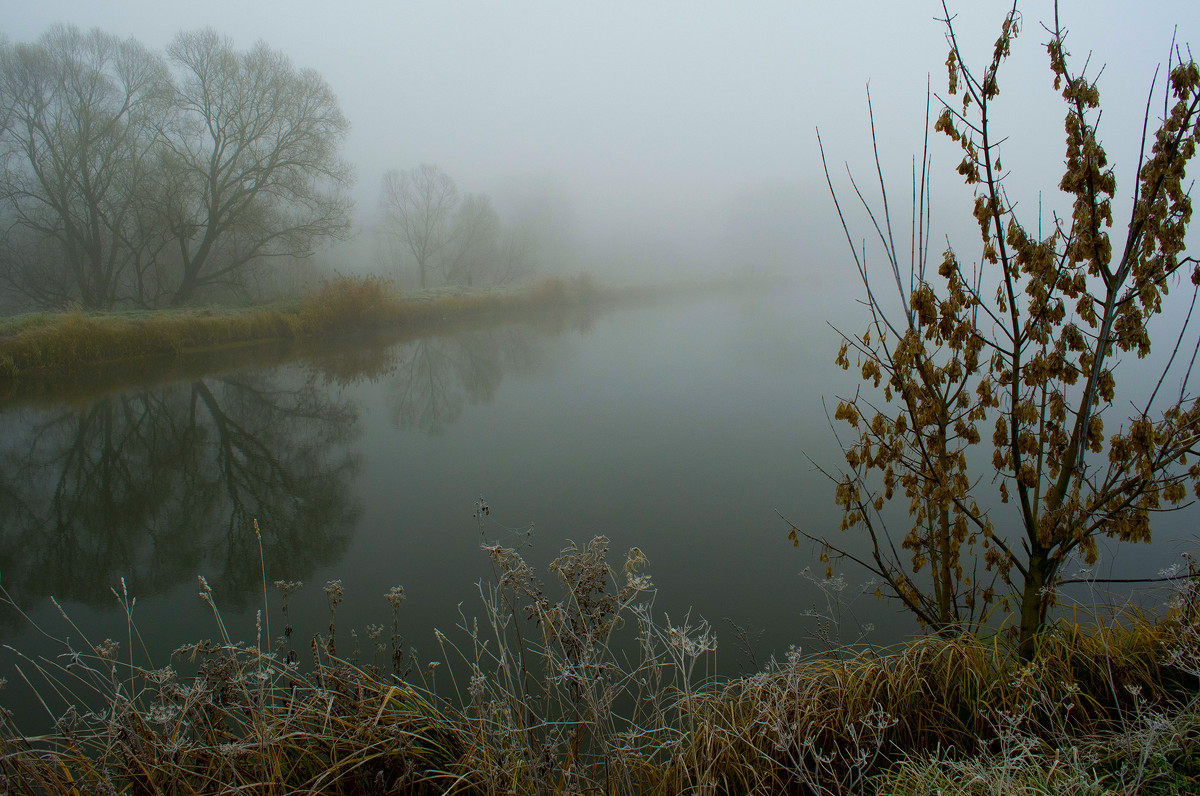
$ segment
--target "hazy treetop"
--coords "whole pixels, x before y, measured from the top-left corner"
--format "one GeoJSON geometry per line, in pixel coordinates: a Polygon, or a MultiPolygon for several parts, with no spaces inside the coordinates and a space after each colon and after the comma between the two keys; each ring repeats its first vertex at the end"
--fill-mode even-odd
{"type": "MultiPolygon", "coordinates": [[[[260,38],[328,79],[353,127],[345,154],[358,168],[360,205],[374,204],[383,170],[435,162],[472,190],[499,191],[512,183],[543,180],[571,194],[579,214],[618,222],[670,212],[681,226],[705,216],[733,194],[773,180],[821,185],[813,129],[816,124],[834,138],[833,160],[863,161],[855,149],[866,141],[864,87],[869,79],[877,114],[895,134],[885,155],[904,168],[920,140],[926,74],[937,92],[945,89],[945,47],[940,2],[879,0],[857,3],[608,0],[604,2],[437,0],[407,2],[280,0],[163,4],[156,1],[0,0],[10,41],[31,41],[55,21],[102,28],[161,50],[177,31],[211,25],[246,48],[260,38]]],[[[1176,24],[1180,41],[1200,44],[1200,2],[1181,0],[1141,3],[1062,0],[1061,9],[1071,51],[1081,60],[1091,50],[1106,68],[1101,87],[1106,114],[1100,130],[1118,164],[1133,162],[1140,126],[1120,122],[1140,115],[1155,65],[1165,59],[1176,24]]],[[[1029,153],[1029,171],[1061,170],[1061,108],[1055,103],[1043,48],[1052,2],[1022,2],[1024,25],[1005,83],[1037,86],[1039,95],[1022,98],[1009,121],[1019,130],[1019,112],[1044,110],[1049,138],[1029,153]]],[[[966,51],[986,60],[1009,2],[951,2],[966,51]]],[[[1024,144],[1015,142],[1004,163],[1017,168],[1024,144]]]]}

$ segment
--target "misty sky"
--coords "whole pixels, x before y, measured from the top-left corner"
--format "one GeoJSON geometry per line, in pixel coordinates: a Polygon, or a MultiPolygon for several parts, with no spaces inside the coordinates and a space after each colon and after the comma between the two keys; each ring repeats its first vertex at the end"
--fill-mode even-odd
{"type": "MultiPolygon", "coordinates": [[[[551,188],[570,201],[573,216],[612,226],[705,229],[737,200],[784,184],[824,190],[814,132],[819,124],[832,160],[867,170],[865,87],[869,79],[878,123],[885,136],[884,155],[907,181],[911,155],[920,145],[927,74],[936,92],[944,92],[946,49],[940,2],[881,0],[867,2],[533,1],[311,2],[307,0],[176,3],[81,0],[0,1],[9,41],[31,41],[57,20],[131,36],[160,51],[177,31],[210,25],[245,47],[260,39],[328,79],[353,126],[345,154],[356,166],[360,212],[373,214],[381,172],[432,161],[452,175],[463,191],[496,193],[551,188]]],[[[1136,153],[1141,111],[1155,66],[1164,59],[1176,24],[1180,41],[1200,44],[1200,4],[1192,0],[1135,3],[1064,0],[1061,9],[1071,51],[1107,65],[1101,87],[1106,113],[1100,131],[1114,161],[1127,164],[1136,153]]],[[[1051,2],[1023,3],[1024,28],[1003,83],[1005,133],[1012,135],[1005,164],[1045,185],[1046,169],[1062,171],[1062,111],[1050,92],[1041,22],[1052,20],[1051,2]]],[[[1008,2],[951,2],[965,49],[980,67],[986,61],[1008,2]]],[[[951,178],[956,159],[948,143],[934,154],[951,178]]],[[[827,197],[814,194],[815,210],[827,225],[827,197]]]]}

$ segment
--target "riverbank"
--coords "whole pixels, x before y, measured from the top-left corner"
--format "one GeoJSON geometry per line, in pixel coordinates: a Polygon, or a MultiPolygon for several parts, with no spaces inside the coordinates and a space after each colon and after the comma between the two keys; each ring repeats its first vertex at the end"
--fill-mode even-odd
{"type": "Polygon", "coordinates": [[[280,363],[302,356],[322,356],[322,351],[352,335],[372,344],[385,344],[474,326],[521,320],[559,322],[568,314],[590,313],[622,304],[753,286],[745,281],[726,280],[600,288],[584,277],[567,280],[552,278],[518,288],[479,289],[441,288],[400,295],[386,280],[372,277],[337,277],[302,299],[265,306],[232,309],[210,308],[159,311],[35,313],[0,320],[0,401],[93,394],[109,385],[143,384],[197,376],[250,363],[280,363]]]}
{"type": "Polygon", "coordinates": [[[432,290],[409,296],[397,295],[386,280],[370,277],[340,277],[324,282],[320,288],[301,300],[257,307],[231,309],[209,308],[159,311],[35,313],[0,321],[0,378],[15,379],[28,374],[89,365],[182,355],[206,350],[389,327],[413,326],[454,315],[459,317],[588,301],[598,297],[586,283],[550,279],[522,290],[432,290]]]}
{"type": "Polygon", "coordinates": [[[299,583],[276,583],[286,629],[270,642],[270,614],[264,614],[266,639],[251,644],[231,641],[203,578],[199,595],[221,635],[176,650],[170,666],[151,669],[115,640],[88,650],[68,645],[58,659],[23,660],[21,686],[42,682],[43,703],[56,719],[53,732],[27,737],[9,714],[0,721],[0,769],[9,793],[661,793],[848,793],[899,796],[966,794],[1184,794],[1200,786],[1200,626],[1194,572],[1175,584],[1170,611],[1157,619],[1135,614],[1087,625],[1062,620],[1042,635],[1033,661],[1022,661],[1002,636],[923,637],[891,649],[859,648],[788,654],[754,674],[721,681],[702,677],[717,640],[704,621],[673,625],[646,606],[652,590],[638,550],[609,567],[606,540],[599,538],[584,548],[568,547],[553,565],[562,593],[550,594],[514,549],[484,546],[496,567],[496,583],[482,586],[483,614],[437,640],[437,657],[413,661],[399,633],[403,588],[384,595],[392,618],[358,636],[336,627],[336,607],[345,594],[341,581],[326,583],[330,629],[307,642],[293,637],[286,602],[299,583]],[[622,633],[636,639],[637,656],[622,652],[622,633]]]}

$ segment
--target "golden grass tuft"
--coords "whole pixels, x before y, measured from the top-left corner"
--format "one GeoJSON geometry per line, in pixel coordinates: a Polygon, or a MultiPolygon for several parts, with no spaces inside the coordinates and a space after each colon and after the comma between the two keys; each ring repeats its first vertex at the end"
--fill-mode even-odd
{"type": "Polygon", "coordinates": [[[565,281],[554,277],[521,289],[486,289],[444,288],[412,296],[399,296],[389,281],[377,276],[339,276],[328,280],[301,301],[241,310],[216,311],[207,309],[160,311],[85,313],[79,310],[21,316],[0,323],[0,388],[10,392],[15,381],[33,375],[69,371],[85,366],[179,356],[200,351],[283,340],[310,339],[388,329],[415,329],[456,321],[532,312],[548,308],[578,306],[599,300],[606,294],[595,289],[586,278],[565,281]]]}
{"type": "MultiPolygon", "coordinates": [[[[551,566],[563,590],[557,599],[515,550],[484,543],[494,567],[495,584],[481,587],[485,612],[480,620],[463,619],[461,645],[438,633],[444,677],[468,676],[441,691],[407,681],[398,633],[399,588],[391,591],[393,674],[332,655],[333,635],[313,638],[311,672],[300,672],[288,629],[271,654],[242,644],[201,642],[176,651],[175,661],[194,673],[183,677],[172,668],[144,670],[119,662],[112,642],[52,660],[25,661],[49,684],[46,694],[91,694],[58,716],[52,733],[22,736],[9,715],[0,720],[0,775],[11,793],[630,793],[1009,794],[1134,792],[1148,783],[1178,794],[1200,782],[1200,713],[1196,679],[1200,662],[1196,617],[1177,607],[1160,619],[1136,614],[1088,624],[1064,620],[1043,635],[1033,661],[1022,661],[1003,636],[922,637],[890,649],[858,648],[806,655],[795,649],[754,675],[727,680],[696,675],[717,644],[705,622],[661,623],[651,611],[644,555],[631,549],[623,567],[609,567],[606,540],[598,538],[586,547],[568,546],[551,566]],[[619,645],[620,629],[636,637],[637,656],[619,645]]],[[[368,634],[386,654],[381,625],[368,634]]]]}
{"type": "Polygon", "coordinates": [[[787,659],[754,676],[737,679],[701,697],[698,726],[692,738],[696,756],[709,761],[713,779],[740,792],[749,781],[767,790],[794,786],[797,772],[808,772],[807,787],[832,787],[834,792],[855,791],[895,761],[931,755],[953,758],[995,750],[1008,734],[1019,731],[1051,746],[1067,738],[1101,737],[1118,731],[1148,706],[1167,711],[1180,710],[1195,695],[1195,678],[1164,665],[1169,637],[1165,625],[1140,618],[1119,624],[1083,626],[1064,622],[1043,635],[1035,659],[1025,664],[1000,636],[923,637],[891,650],[865,649],[843,652],[840,656],[791,654],[787,659]]]}
{"type": "Polygon", "coordinates": [[[68,712],[52,734],[26,739],[6,725],[0,739],[0,771],[11,794],[169,793],[176,794],[246,793],[298,793],[351,794],[383,792],[376,783],[388,782],[389,792],[431,793],[444,791],[425,784],[464,755],[460,735],[418,690],[341,662],[329,661],[313,676],[303,676],[244,647],[226,646],[202,650],[199,673],[189,682],[175,676],[173,670],[139,671],[127,681],[142,685],[133,700],[113,695],[103,713],[68,712]]]}
{"type": "Polygon", "coordinates": [[[399,320],[400,310],[393,287],[387,280],[377,276],[357,277],[339,276],[324,282],[319,289],[305,300],[299,312],[300,326],[308,333],[313,334],[344,331],[374,327],[399,320]]]}
{"type": "MultiPolygon", "coordinates": [[[[404,648],[399,616],[404,590],[397,586],[383,596],[391,611],[391,636],[383,625],[367,626],[373,661],[390,654],[391,674],[359,661],[335,656],[335,606],[343,596],[342,581],[329,581],[329,636],[313,636],[309,671],[300,670],[286,601],[301,584],[281,581],[284,636],[251,646],[231,641],[204,578],[199,596],[212,611],[222,638],[177,649],[169,668],[138,667],[111,641],[37,660],[21,657],[20,679],[44,683],[39,696],[55,725],[49,732],[29,736],[0,708],[0,789],[12,794],[152,793],[156,794],[543,793],[673,794],[712,793],[879,794],[1032,794],[1195,793],[1200,779],[1200,572],[1194,566],[1172,584],[1174,595],[1164,616],[1127,612],[1085,622],[1064,618],[1040,636],[1032,660],[1021,659],[1006,635],[926,636],[889,649],[858,647],[806,655],[794,648],[756,674],[727,680],[709,674],[718,640],[705,620],[658,618],[645,555],[632,547],[621,566],[608,564],[608,539],[568,545],[548,567],[557,584],[547,585],[517,551],[486,539],[491,512],[481,497],[475,511],[494,578],[479,585],[484,613],[461,621],[458,641],[435,632],[440,661],[420,666],[404,648]]],[[[118,596],[130,616],[129,596],[118,596]]]]}

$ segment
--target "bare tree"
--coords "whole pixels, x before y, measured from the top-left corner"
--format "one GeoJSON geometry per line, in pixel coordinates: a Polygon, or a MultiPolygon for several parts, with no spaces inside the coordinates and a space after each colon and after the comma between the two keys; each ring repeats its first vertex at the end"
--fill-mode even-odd
{"type": "Polygon", "coordinates": [[[454,217],[449,242],[442,258],[442,267],[447,283],[472,284],[496,281],[494,272],[500,253],[501,221],[488,196],[484,195],[467,194],[459,205],[454,217]]]}
{"type": "Polygon", "coordinates": [[[493,281],[497,284],[506,284],[526,278],[535,267],[535,257],[541,246],[543,240],[529,226],[518,223],[509,226],[503,230],[496,251],[496,258],[491,270],[493,281]]]}
{"type": "Polygon", "coordinates": [[[1047,235],[1032,234],[1005,191],[1000,149],[1005,139],[993,114],[999,71],[1021,22],[1015,6],[1006,17],[989,63],[980,73],[967,67],[947,10],[949,95],[934,127],[962,148],[959,174],[977,191],[972,211],[983,241],[975,265],[967,265],[948,248],[934,275],[927,270],[929,214],[925,157],[913,190],[912,241],[898,249],[878,156],[880,203],[871,206],[853,181],[889,267],[884,282],[898,290],[899,303],[890,311],[880,284],[870,281],[865,256],[846,235],[866,291],[871,320],[865,334],[844,336],[837,364],[860,371],[864,389],[838,401],[835,417],[853,429],[836,491],[845,529],[864,528],[871,544],[867,556],[857,555],[794,527],[793,540],[802,534],[871,569],[892,593],[927,625],[949,633],[980,622],[996,599],[1015,616],[1022,655],[1032,654],[1066,562],[1073,556],[1094,564],[1099,536],[1137,543],[1151,540],[1150,516],[1187,501],[1189,485],[1200,496],[1200,403],[1187,387],[1200,344],[1187,332],[1190,308],[1157,380],[1150,382],[1122,427],[1105,437],[1105,422],[1113,412],[1120,355],[1147,356],[1152,345],[1148,326],[1184,273],[1200,286],[1200,263],[1183,253],[1191,207],[1183,176],[1200,138],[1200,68],[1174,51],[1158,131],[1151,131],[1148,104],[1131,211],[1123,242],[1110,241],[1116,182],[1097,135],[1099,93],[1096,81],[1071,70],[1057,13],[1047,46],[1053,82],[1066,104],[1066,167],[1059,186],[1071,208],[1069,218],[1055,217],[1047,235]],[[883,508],[894,497],[907,504],[908,521],[894,536],[883,508]],[[990,441],[990,460],[974,452],[985,438],[990,441]],[[1179,381],[1178,392],[1166,387],[1169,372],[1179,381]]]}
{"type": "Polygon", "coordinates": [[[25,245],[9,250],[4,276],[11,286],[40,302],[56,304],[76,299],[86,307],[109,307],[124,295],[125,282],[142,259],[151,258],[162,242],[148,227],[139,190],[152,163],[163,114],[168,75],[162,60],[132,40],[122,40],[97,30],[84,33],[72,26],[55,26],[34,43],[0,46],[0,166],[0,193],[8,223],[25,245]]]}
{"type": "Polygon", "coordinates": [[[238,284],[250,266],[271,258],[308,256],[320,241],[348,233],[350,202],[345,193],[353,178],[338,152],[349,126],[329,85],[314,71],[296,69],[285,56],[260,42],[247,52],[236,52],[231,41],[207,29],[178,35],[168,48],[169,58],[180,74],[173,98],[177,111],[165,141],[166,198],[163,207],[180,268],[169,303],[184,304],[204,286],[238,284]]]}
{"type": "Polygon", "coordinates": [[[385,234],[392,237],[410,252],[416,263],[421,288],[428,287],[430,273],[437,264],[437,258],[453,241],[453,223],[455,211],[459,203],[457,187],[451,177],[432,164],[423,164],[416,168],[401,172],[393,170],[384,174],[381,202],[385,234]]]}
{"type": "Polygon", "coordinates": [[[211,30],[179,34],[168,50],[177,80],[162,59],[130,40],[59,25],[30,45],[0,43],[0,212],[6,229],[1,277],[41,305],[77,301],[87,307],[108,307],[123,301],[147,307],[164,301],[181,305],[206,286],[242,284],[254,266],[278,258],[306,257],[321,240],[348,232],[350,171],[338,152],[349,127],[330,88],[316,72],[295,69],[285,57],[261,43],[243,54],[211,30]]]}

